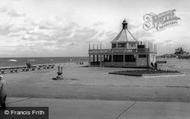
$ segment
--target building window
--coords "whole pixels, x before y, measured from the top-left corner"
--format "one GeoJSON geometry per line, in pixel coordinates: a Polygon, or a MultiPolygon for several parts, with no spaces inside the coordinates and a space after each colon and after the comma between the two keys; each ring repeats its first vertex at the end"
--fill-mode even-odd
{"type": "Polygon", "coordinates": [[[139,58],[146,58],[148,56],[145,54],[141,54],[140,53],[139,58]]]}
{"type": "Polygon", "coordinates": [[[113,61],[116,62],[123,62],[123,55],[114,55],[113,57],[113,61]]]}
{"type": "Polygon", "coordinates": [[[126,43],[118,43],[118,47],[121,48],[125,48],[126,47],[126,43]]]}
{"type": "Polygon", "coordinates": [[[116,48],[116,44],[114,42],[112,45],[112,48],[116,48]]]}
{"type": "Polygon", "coordinates": [[[135,55],[125,55],[125,62],[135,62],[136,60],[137,59],[133,56],[135,55]]]}
{"type": "Polygon", "coordinates": [[[138,49],[142,49],[145,48],[145,45],[138,45],[138,49]]]}
{"type": "Polygon", "coordinates": [[[129,44],[132,46],[130,47],[136,47],[136,44],[134,43],[129,44]]]}

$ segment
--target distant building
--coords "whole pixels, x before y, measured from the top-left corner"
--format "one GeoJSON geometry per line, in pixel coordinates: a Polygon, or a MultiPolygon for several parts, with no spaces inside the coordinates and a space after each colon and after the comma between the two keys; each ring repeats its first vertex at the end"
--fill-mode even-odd
{"type": "Polygon", "coordinates": [[[190,56],[189,52],[188,52],[182,49],[184,48],[180,47],[176,49],[175,48],[175,53],[174,54],[177,58],[182,59],[189,59],[190,57],[190,56]]]}
{"type": "Polygon", "coordinates": [[[156,47],[152,44],[150,49],[150,44],[148,44],[146,45],[141,42],[137,41],[128,29],[128,24],[125,19],[122,24],[122,29],[118,35],[111,41],[111,48],[109,49],[102,49],[101,47],[96,49],[93,46],[92,50],[89,45],[89,52],[88,50],[89,56],[89,64],[92,66],[96,66],[115,67],[150,67],[151,65],[151,63],[155,63],[156,61],[156,47]]]}
{"type": "Polygon", "coordinates": [[[175,53],[174,54],[178,55],[189,54],[189,52],[185,51],[184,51],[182,47],[178,47],[180,48],[175,49],[175,53]]]}

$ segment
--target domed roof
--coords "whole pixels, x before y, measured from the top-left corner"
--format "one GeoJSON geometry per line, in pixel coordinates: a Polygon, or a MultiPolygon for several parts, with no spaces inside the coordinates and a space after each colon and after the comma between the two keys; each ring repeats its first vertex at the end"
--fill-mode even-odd
{"type": "Polygon", "coordinates": [[[127,19],[124,19],[122,25],[122,29],[118,35],[112,40],[112,43],[119,42],[123,42],[132,41],[136,42],[137,41],[128,29],[128,27],[127,29],[128,24],[126,20],[127,19]]]}

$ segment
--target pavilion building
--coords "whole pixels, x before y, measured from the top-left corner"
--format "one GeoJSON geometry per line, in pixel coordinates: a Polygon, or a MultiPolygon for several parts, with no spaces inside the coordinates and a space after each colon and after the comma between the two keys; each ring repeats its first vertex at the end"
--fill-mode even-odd
{"type": "Polygon", "coordinates": [[[102,47],[95,49],[94,47],[91,49],[89,44],[89,52],[88,50],[89,56],[89,63],[91,66],[95,66],[114,67],[150,67],[152,62],[154,64],[156,61],[156,49],[155,45],[151,44],[151,46],[149,43],[145,45],[142,41],[137,41],[130,31],[128,29],[128,24],[125,19],[122,24],[122,29],[118,35],[111,41],[111,48],[109,49],[102,49],[102,47]]]}

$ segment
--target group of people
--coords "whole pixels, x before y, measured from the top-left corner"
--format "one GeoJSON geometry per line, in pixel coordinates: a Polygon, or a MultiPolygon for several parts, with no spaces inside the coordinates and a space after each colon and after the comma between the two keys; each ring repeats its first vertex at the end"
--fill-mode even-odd
{"type": "Polygon", "coordinates": [[[158,70],[158,66],[157,62],[153,63],[152,61],[151,64],[152,69],[157,70],[158,70]]]}
{"type": "Polygon", "coordinates": [[[63,80],[64,79],[63,74],[63,66],[58,66],[58,70],[57,75],[55,78],[51,78],[54,80],[63,80]]]}

